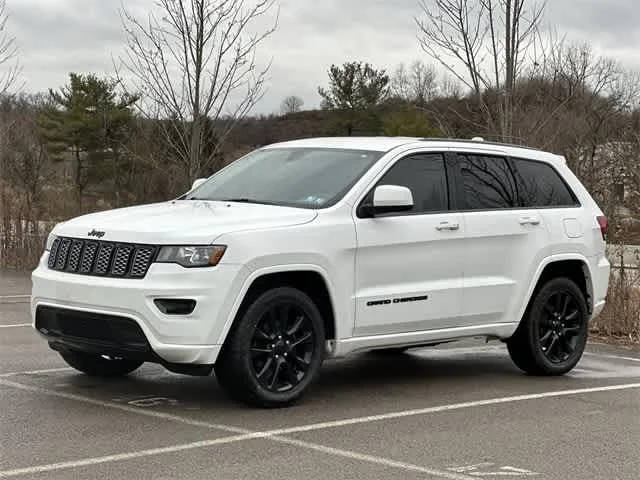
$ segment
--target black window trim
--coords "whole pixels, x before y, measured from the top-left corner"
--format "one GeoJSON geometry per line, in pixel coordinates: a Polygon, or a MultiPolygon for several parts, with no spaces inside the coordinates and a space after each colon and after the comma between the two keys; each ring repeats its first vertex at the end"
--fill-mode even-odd
{"type": "MultiPolygon", "coordinates": [[[[451,151],[452,159],[452,163],[456,166],[454,171],[456,187],[456,206],[466,205],[466,200],[464,196],[464,181],[461,170],[460,165],[462,161],[459,157],[471,155],[496,158],[504,160],[511,175],[515,186],[517,196],[517,184],[512,165],[509,156],[494,152],[490,153],[478,151],[464,151],[451,151]]],[[[522,210],[518,207],[510,207],[508,208],[486,208],[480,209],[458,208],[454,211],[458,213],[487,212],[494,211],[499,211],[522,210]]]]}
{"type": "MultiPolygon", "coordinates": [[[[550,168],[555,173],[567,190],[575,203],[571,205],[536,206],[538,207],[530,206],[519,206],[518,209],[523,210],[557,209],[576,208],[581,208],[582,204],[576,194],[557,169],[552,163],[528,158],[513,156],[509,156],[507,160],[513,175],[518,170],[514,161],[515,160],[543,164],[550,168]]],[[[519,191],[517,190],[518,200],[520,201],[519,191]]],[[[516,190],[518,187],[518,183],[516,178],[516,190]]]]}
{"type": "Polygon", "coordinates": [[[432,151],[429,150],[425,151],[414,151],[408,152],[386,165],[384,170],[372,181],[373,185],[367,188],[366,192],[361,198],[356,209],[356,215],[358,219],[372,218],[370,216],[363,213],[362,208],[366,203],[373,192],[381,183],[382,178],[399,162],[407,158],[420,155],[440,155],[442,156],[445,173],[447,192],[447,201],[448,207],[446,210],[442,210],[423,212],[395,212],[377,215],[373,218],[386,218],[416,216],[433,215],[451,213],[457,205],[457,198],[455,182],[455,174],[453,174],[454,162],[450,151],[432,151]]]}
{"type": "Polygon", "coordinates": [[[518,156],[503,155],[499,153],[494,153],[467,151],[459,151],[451,150],[452,164],[451,167],[455,178],[456,206],[461,205],[466,205],[464,195],[462,174],[460,168],[460,161],[459,156],[470,155],[478,155],[490,157],[498,157],[505,160],[513,177],[517,195],[519,201],[519,193],[517,183],[515,176],[516,168],[513,160],[520,160],[539,163],[549,166],[556,173],[568,190],[576,203],[573,205],[565,205],[531,207],[519,206],[504,208],[469,209],[463,208],[453,209],[450,202],[450,213],[467,213],[484,212],[507,211],[534,210],[575,208],[581,208],[582,204],[564,178],[558,171],[552,163],[518,156]]]}

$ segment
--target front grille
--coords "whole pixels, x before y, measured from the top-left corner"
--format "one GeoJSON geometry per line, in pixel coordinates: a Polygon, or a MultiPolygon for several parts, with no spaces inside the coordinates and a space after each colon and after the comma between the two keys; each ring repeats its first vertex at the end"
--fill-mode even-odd
{"type": "Polygon", "coordinates": [[[127,278],[143,278],[146,274],[150,265],[154,260],[156,252],[156,247],[148,245],[117,243],[113,242],[65,238],[61,237],[54,240],[50,252],[48,263],[49,268],[55,270],[86,275],[103,276],[127,278]]]}

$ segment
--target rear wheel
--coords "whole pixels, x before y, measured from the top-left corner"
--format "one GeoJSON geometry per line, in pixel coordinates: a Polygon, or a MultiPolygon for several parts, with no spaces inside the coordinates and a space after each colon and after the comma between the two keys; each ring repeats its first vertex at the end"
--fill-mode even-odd
{"type": "Polygon", "coordinates": [[[65,362],[73,368],[91,376],[104,377],[114,377],[127,375],[141,366],[143,361],[128,360],[120,358],[114,358],[106,356],[90,354],[76,351],[69,351],[59,352],[65,362]]]}
{"type": "Polygon", "coordinates": [[[216,375],[220,383],[236,399],[254,405],[266,407],[281,407],[292,403],[300,397],[317,374],[323,360],[325,335],[322,317],[314,302],[304,292],[288,287],[279,287],[265,292],[252,302],[238,321],[229,335],[215,367],[216,375]]]}
{"type": "Polygon", "coordinates": [[[584,296],[579,288],[572,280],[563,277],[553,279],[544,284],[536,293],[516,333],[507,342],[508,351],[516,366],[530,374],[539,375],[560,375],[568,372],[578,363],[585,349],[588,333],[589,314],[584,296]]]}

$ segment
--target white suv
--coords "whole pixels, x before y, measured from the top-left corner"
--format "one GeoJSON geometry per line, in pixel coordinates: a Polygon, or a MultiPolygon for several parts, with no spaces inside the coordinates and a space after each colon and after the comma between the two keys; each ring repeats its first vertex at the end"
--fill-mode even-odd
{"type": "Polygon", "coordinates": [[[34,326],[71,366],[92,376],[126,375],[147,361],[160,363],[173,372],[207,376],[214,369],[219,382],[238,399],[264,406],[282,406],[297,399],[317,375],[324,358],[371,350],[400,350],[477,336],[505,341],[514,363],[529,374],[553,375],[566,373],[578,363],[586,343],[589,319],[599,314],[604,305],[610,270],[605,255],[606,217],[560,156],[532,149],[477,141],[400,138],[323,138],[280,143],[253,152],[231,164],[177,200],[86,215],[60,224],[53,231],[33,279],[32,310],[34,326]]]}

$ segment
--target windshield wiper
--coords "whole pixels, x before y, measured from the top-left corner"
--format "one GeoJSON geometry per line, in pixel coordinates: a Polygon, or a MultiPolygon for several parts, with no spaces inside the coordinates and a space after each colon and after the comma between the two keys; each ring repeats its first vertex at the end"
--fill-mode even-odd
{"type": "Polygon", "coordinates": [[[254,199],[246,197],[240,197],[238,198],[227,198],[220,200],[216,200],[219,201],[226,202],[249,203],[257,204],[272,205],[276,205],[276,206],[280,205],[279,203],[266,201],[262,200],[254,199]]]}
{"type": "Polygon", "coordinates": [[[246,197],[230,198],[219,199],[215,198],[206,198],[194,197],[190,197],[186,200],[210,201],[224,202],[247,203],[259,204],[272,205],[276,205],[276,206],[280,205],[279,203],[260,200],[246,197]]]}

